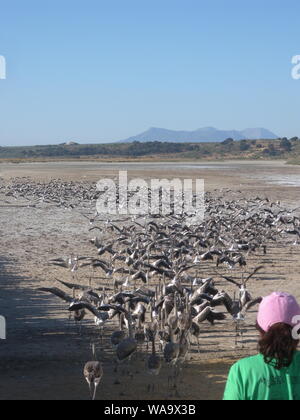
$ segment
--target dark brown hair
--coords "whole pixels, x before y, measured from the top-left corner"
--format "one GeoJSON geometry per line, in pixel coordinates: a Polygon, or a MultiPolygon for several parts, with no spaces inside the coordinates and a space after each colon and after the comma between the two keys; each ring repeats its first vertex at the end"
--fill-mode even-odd
{"type": "Polygon", "coordinates": [[[263,331],[258,324],[256,326],[261,335],[258,345],[259,351],[264,357],[265,363],[272,365],[275,369],[279,370],[285,367],[289,367],[293,360],[294,354],[298,345],[299,340],[294,340],[292,334],[292,327],[284,323],[277,323],[270,328],[268,332],[263,331]]]}

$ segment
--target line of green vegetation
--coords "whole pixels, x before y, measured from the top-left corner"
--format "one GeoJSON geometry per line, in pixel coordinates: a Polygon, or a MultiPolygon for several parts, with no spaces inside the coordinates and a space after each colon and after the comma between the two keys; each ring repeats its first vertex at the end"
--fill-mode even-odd
{"type": "Polygon", "coordinates": [[[117,143],[111,144],[91,144],[85,145],[73,143],[57,145],[15,147],[0,147],[0,159],[9,161],[14,160],[34,160],[57,159],[61,160],[88,159],[106,160],[127,159],[131,159],[150,160],[154,159],[177,160],[181,159],[196,160],[249,159],[285,159],[290,163],[300,164],[300,139],[296,137],[289,140],[285,138],[273,140],[247,140],[235,141],[232,139],[228,139],[223,142],[191,143],[150,142],[142,143],[138,142],[122,144],[117,143]]]}

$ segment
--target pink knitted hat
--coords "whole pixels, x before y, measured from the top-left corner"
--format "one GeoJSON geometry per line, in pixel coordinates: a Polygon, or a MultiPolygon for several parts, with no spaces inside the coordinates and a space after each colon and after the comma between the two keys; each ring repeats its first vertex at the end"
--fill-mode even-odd
{"type": "Polygon", "coordinates": [[[299,323],[300,319],[297,320],[293,319],[297,316],[300,316],[300,307],[296,300],[293,296],[286,293],[276,293],[276,292],[264,298],[260,305],[257,320],[258,324],[266,333],[274,325],[278,323],[284,323],[293,327],[299,323]]]}

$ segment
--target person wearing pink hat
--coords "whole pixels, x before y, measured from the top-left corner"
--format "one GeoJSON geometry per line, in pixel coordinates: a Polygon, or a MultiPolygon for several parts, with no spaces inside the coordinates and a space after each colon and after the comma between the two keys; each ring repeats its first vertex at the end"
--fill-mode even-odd
{"type": "Polygon", "coordinates": [[[224,400],[300,400],[300,353],[297,349],[300,337],[300,307],[295,298],[289,294],[283,293],[273,293],[262,300],[259,308],[257,320],[257,328],[260,334],[259,345],[259,354],[242,360],[233,365],[230,371],[224,394],[224,400]]]}

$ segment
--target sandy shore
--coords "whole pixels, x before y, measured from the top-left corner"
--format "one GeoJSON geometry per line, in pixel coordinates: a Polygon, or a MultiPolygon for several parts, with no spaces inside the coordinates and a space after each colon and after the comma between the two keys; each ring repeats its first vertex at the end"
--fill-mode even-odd
{"type": "MultiPolygon", "coordinates": [[[[82,377],[83,364],[90,358],[90,339],[98,340],[105,372],[99,398],[104,399],[148,399],[147,386],[151,381],[145,372],[142,354],[133,364],[133,378],[121,377],[121,385],[114,385],[115,378],[113,372],[111,349],[107,339],[115,324],[108,325],[102,345],[91,317],[84,322],[81,337],[74,323],[69,323],[65,305],[55,298],[35,291],[39,286],[53,286],[56,278],[69,281],[71,276],[64,269],[49,267],[48,261],[52,258],[74,254],[89,255],[91,251],[89,227],[87,221],[76,211],[62,209],[49,205],[42,205],[35,208],[21,207],[24,201],[9,201],[3,197],[0,210],[0,314],[6,316],[8,328],[7,341],[0,341],[0,399],[88,399],[88,391],[82,377]]],[[[280,201],[288,206],[297,207],[300,203],[300,185],[296,182],[300,174],[300,167],[286,165],[282,162],[228,162],[197,165],[189,163],[171,164],[115,165],[77,162],[72,164],[55,163],[43,164],[0,164],[0,178],[7,183],[14,177],[29,177],[35,180],[62,179],[96,181],[103,177],[117,177],[119,169],[129,170],[129,177],[159,177],[204,178],[207,190],[226,188],[242,191],[243,195],[258,195],[280,201]]],[[[232,361],[256,352],[255,312],[251,312],[245,323],[245,348],[234,346],[235,335],[234,326],[229,319],[212,327],[204,323],[201,338],[201,351],[199,355],[196,344],[192,350],[191,359],[183,373],[179,391],[182,399],[221,399],[227,373],[232,361]]],[[[299,299],[298,274],[300,269],[299,250],[290,240],[280,246],[271,246],[268,255],[259,254],[250,257],[248,271],[259,263],[265,267],[251,286],[252,295],[264,295],[278,289],[295,294],[299,299]]],[[[151,398],[158,399],[170,398],[167,388],[165,367],[159,378],[157,388],[151,398]]],[[[87,284],[88,272],[83,270],[78,275],[78,283],[87,284]]],[[[203,277],[211,275],[211,266],[203,265],[203,277]]],[[[221,288],[225,286],[219,279],[218,284],[221,288]]],[[[226,284],[227,290],[235,290],[226,284]]],[[[100,284],[96,277],[95,284],[100,284]]]]}

